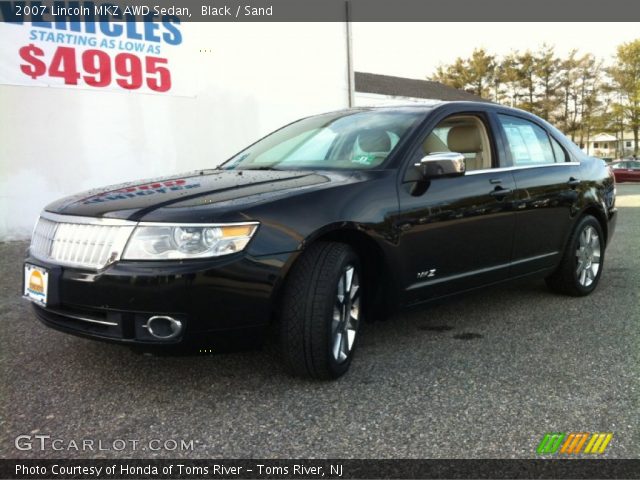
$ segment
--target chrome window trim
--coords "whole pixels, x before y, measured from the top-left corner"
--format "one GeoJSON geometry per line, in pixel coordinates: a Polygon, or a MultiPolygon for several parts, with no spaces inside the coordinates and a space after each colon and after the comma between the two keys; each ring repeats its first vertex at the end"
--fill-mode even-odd
{"type": "Polygon", "coordinates": [[[496,172],[503,172],[521,170],[536,168],[556,167],[565,166],[578,166],[582,164],[579,162],[561,162],[557,163],[552,163],[537,165],[518,166],[502,167],[486,169],[472,170],[466,172],[465,175],[473,175],[485,173],[496,172]]]}

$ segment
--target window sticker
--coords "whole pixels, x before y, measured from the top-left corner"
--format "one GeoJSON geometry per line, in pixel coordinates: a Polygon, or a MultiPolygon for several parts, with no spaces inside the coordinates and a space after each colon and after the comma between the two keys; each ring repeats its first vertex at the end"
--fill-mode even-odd
{"type": "Polygon", "coordinates": [[[370,165],[375,161],[376,155],[372,154],[360,154],[350,160],[354,163],[356,163],[366,165],[370,165]]]}
{"type": "Polygon", "coordinates": [[[513,158],[514,163],[520,163],[529,162],[529,153],[526,145],[520,131],[517,127],[513,126],[505,126],[505,130],[507,135],[509,144],[513,158]]]}
{"type": "MultiPolygon", "coordinates": [[[[525,120],[515,119],[500,115],[500,119],[507,137],[508,142],[515,165],[535,165],[553,163],[556,161],[552,147],[549,138],[544,130],[536,125],[525,120]]],[[[559,155],[561,161],[563,161],[562,155],[559,155]]]]}

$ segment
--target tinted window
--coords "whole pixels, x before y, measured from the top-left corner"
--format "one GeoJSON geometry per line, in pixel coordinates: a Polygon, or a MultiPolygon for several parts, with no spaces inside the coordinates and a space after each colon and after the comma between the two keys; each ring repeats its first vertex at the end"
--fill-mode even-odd
{"type": "Polygon", "coordinates": [[[498,115],[501,124],[505,132],[513,163],[516,166],[533,166],[542,164],[555,163],[555,156],[550,139],[545,130],[533,123],[519,118],[506,115],[498,115]]]}
{"type": "Polygon", "coordinates": [[[556,162],[563,162],[567,161],[566,154],[564,150],[561,146],[553,137],[549,136],[556,162]]]}
{"type": "Polygon", "coordinates": [[[270,164],[278,162],[285,158],[287,162],[294,162],[303,161],[306,159],[325,159],[328,152],[336,137],[336,133],[328,129],[307,131],[282,142],[267,150],[255,156],[254,162],[262,164],[270,164]]]}
{"type": "Polygon", "coordinates": [[[363,110],[361,111],[345,111],[306,118],[283,128],[264,138],[229,160],[222,168],[243,170],[248,169],[370,169],[380,166],[400,141],[424,116],[424,111],[387,111],[363,110]]]}
{"type": "Polygon", "coordinates": [[[468,171],[491,168],[492,164],[491,151],[489,139],[486,129],[481,119],[475,116],[462,114],[449,117],[438,124],[424,140],[420,152],[420,158],[414,159],[417,163],[422,156],[437,152],[454,152],[461,153],[465,158],[466,167],[468,171]]]}

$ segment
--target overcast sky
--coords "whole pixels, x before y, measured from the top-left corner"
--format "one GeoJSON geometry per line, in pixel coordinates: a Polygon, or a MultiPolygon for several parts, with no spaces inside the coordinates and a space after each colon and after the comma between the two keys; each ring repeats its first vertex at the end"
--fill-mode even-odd
{"type": "Polygon", "coordinates": [[[423,79],[433,74],[438,65],[450,63],[460,56],[468,57],[475,48],[483,47],[491,53],[502,55],[514,50],[538,49],[544,42],[555,46],[557,54],[564,55],[575,47],[581,53],[592,53],[610,63],[618,45],[640,37],[640,23],[431,23],[356,23],[352,24],[353,38],[354,70],[359,71],[423,79]]]}

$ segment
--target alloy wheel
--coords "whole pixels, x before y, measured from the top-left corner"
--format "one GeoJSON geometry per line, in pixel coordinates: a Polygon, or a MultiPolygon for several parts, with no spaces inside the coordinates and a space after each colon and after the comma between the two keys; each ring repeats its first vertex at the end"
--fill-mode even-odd
{"type": "Polygon", "coordinates": [[[593,283],[597,276],[600,268],[601,252],[601,246],[599,234],[593,226],[589,225],[582,231],[579,237],[578,244],[578,248],[576,251],[577,264],[576,271],[578,281],[581,286],[588,287],[593,283]]]}
{"type": "Polygon", "coordinates": [[[361,289],[358,274],[354,265],[347,265],[343,270],[338,281],[331,328],[331,351],[334,359],[339,363],[345,362],[353,348],[357,332],[360,315],[360,307],[361,289]]]}

